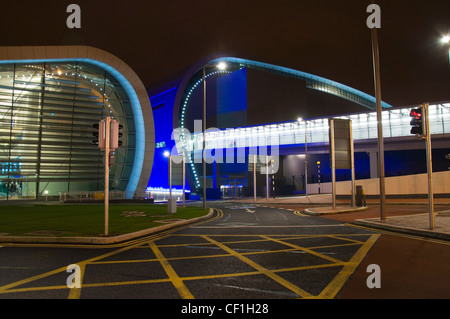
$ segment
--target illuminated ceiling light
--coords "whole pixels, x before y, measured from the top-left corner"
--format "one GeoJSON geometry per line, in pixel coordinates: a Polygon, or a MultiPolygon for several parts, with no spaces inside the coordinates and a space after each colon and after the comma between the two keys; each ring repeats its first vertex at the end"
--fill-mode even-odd
{"type": "Polygon", "coordinates": [[[165,157],[169,157],[170,156],[170,152],[166,150],[166,152],[165,150],[163,154],[164,156],[165,157]]]}
{"type": "Polygon", "coordinates": [[[441,42],[446,44],[450,43],[450,36],[448,35],[444,36],[443,35],[443,39],[442,37],[441,42]]]}

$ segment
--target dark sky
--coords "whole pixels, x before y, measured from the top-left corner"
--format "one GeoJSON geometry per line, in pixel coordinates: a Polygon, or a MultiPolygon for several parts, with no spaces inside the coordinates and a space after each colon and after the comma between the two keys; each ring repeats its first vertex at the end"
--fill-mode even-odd
{"type": "MultiPolygon", "coordinates": [[[[314,1],[292,0],[136,0],[88,0],[35,0],[31,1],[2,1],[0,5],[2,14],[0,21],[0,45],[44,45],[83,44],[97,47],[108,51],[122,59],[134,69],[147,87],[152,87],[186,69],[203,57],[213,54],[225,54],[285,66],[329,78],[374,95],[372,56],[370,31],[366,25],[368,0],[322,0],[314,1]],[[66,25],[66,8],[71,2],[81,6],[81,29],[69,29],[66,25]]],[[[447,47],[439,42],[442,35],[450,32],[450,0],[378,0],[381,10],[382,26],[379,30],[381,63],[382,99],[395,106],[400,106],[450,99],[450,68],[447,47]]]]}

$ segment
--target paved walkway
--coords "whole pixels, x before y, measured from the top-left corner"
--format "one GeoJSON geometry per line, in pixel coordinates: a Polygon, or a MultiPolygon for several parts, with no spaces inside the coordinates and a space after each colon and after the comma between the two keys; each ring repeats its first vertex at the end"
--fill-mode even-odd
{"type": "MultiPolygon", "coordinates": [[[[331,194],[320,195],[300,196],[273,198],[257,198],[255,202],[253,198],[239,199],[235,200],[238,202],[244,202],[267,206],[273,205],[280,206],[301,206],[303,213],[316,216],[330,216],[340,214],[348,214],[347,220],[358,225],[398,232],[445,240],[450,240],[450,198],[438,198],[434,199],[434,226],[431,230],[430,213],[419,213],[407,208],[413,205],[421,205],[427,207],[428,203],[428,198],[398,199],[386,199],[386,220],[382,221],[379,216],[377,217],[366,218],[362,212],[368,210],[368,207],[353,207],[349,206],[348,200],[336,200],[336,209],[331,208],[331,194]],[[392,205],[404,209],[402,213],[397,212],[390,214],[389,210],[392,209],[392,205]]],[[[372,200],[368,199],[367,203],[369,207],[379,205],[379,200],[372,200]]]]}

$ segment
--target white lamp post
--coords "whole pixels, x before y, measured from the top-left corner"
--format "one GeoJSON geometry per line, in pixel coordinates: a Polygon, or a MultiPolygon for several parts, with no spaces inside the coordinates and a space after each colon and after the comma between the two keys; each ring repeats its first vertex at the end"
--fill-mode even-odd
{"type": "Polygon", "coordinates": [[[206,141],[205,135],[206,129],[206,68],[211,67],[215,67],[219,69],[220,70],[225,70],[227,66],[225,62],[220,62],[216,65],[212,65],[208,64],[204,66],[203,67],[203,117],[202,121],[203,145],[203,154],[202,158],[203,172],[203,209],[206,209],[206,163],[205,159],[206,141]]]}
{"type": "Polygon", "coordinates": [[[450,36],[448,35],[444,36],[443,36],[441,40],[442,43],[447,45],[448,46],[449,62],[450,64],[450,36]]]}

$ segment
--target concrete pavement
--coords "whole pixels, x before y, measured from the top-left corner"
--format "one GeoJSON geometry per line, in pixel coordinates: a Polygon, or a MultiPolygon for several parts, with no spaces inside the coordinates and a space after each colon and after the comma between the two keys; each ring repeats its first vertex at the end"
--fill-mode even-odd
{"type": "MultiPolygon", "coordinates": [[[[380,217],[362,218],[361,212],[367,211],[368,207],[351,207],[347,200],[336,200],[336,210],[331,207],[331,194],[320,194],[322,195],[297,196],[273,198],[257,198],[255,202],[253,198],[239,199],[235,201],[239,202],[243,202],[266,206],[272,205],[289,207],[302,206],[302,213],[317,216],[327,216],[339,214],[346,214],[353,224],[402,233],[444,240],[450,240],[450,198],[434,198],[434,228],[430,229],[430,215],[427,213],[411,213],[406,210],[401,214],[389,214],[390,205],[406,206],[417,205],[428,205],[428,198],[398,199],[387,199],[386,220],[381,220],[380,217]],[[351,218],[352,213],[355,213],[355,219],[351,218]]],[[[369,207],[379,204],[379,200],[368,199],[367,203],[369,207]]]]}

